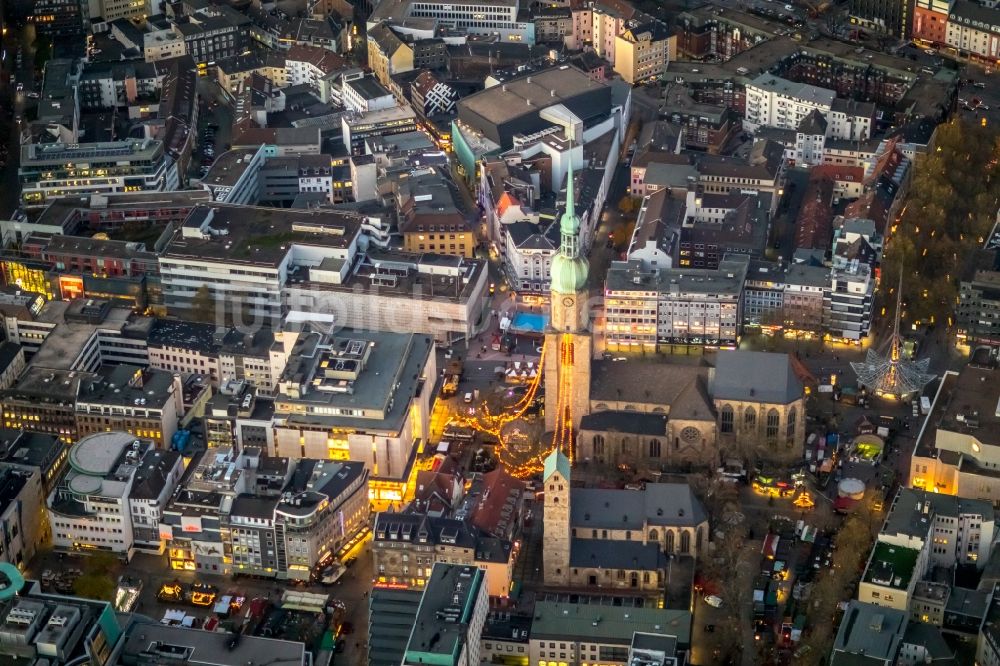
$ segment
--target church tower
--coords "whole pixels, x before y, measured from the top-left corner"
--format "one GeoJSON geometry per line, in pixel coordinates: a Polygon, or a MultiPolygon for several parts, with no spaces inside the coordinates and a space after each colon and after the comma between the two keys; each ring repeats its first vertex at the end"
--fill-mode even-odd
{"type": "Polygon", "coordinates": [[[556,447],[564,453],[572,464],[574,457],[572,433],[578,429],[581,417],[589,411],[589,399],[592,345],[591,333],[589,329],[589,296],[586,285],[589,268],[587,260],[582,256],[580,238],[580,219],[575,212],[574,184],[572,162],[570,162],[567,178],[565,211],[560,220],[561,246],[551,265],[550,321],[545,336],[546,355],[544,365],[546,430],[555,432],[556,447]]]}
{"type": "Polygon", "coordinates": [[[544,496],[543,511],[543,533],[544,547],[543,551],[544,583],[548,585],[565,585],[569,583],[570,545],[570,462],[564,454],[557,450],[549,454],[544,462],[543,485],[544,496]]]}

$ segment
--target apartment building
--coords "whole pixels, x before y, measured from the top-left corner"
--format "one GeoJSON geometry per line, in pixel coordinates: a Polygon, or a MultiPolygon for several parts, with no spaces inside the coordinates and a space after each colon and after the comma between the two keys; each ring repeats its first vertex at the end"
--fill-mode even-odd
{"type": "Polygon", "coordinates": [[[137,549],[160,551],[160,540],[158,526],[160,513],[183,474],[183,463],[179,452],[156,449],[151,443],[138,440],[129,433],[112,431],[93,434],[83,438],[70,449],[67,469],[47,501],[52,530],[53,546],[58,550],[70,552],[104,551],[129,561],[137,549]]]}
{"type": "Polygon", "coordinates": [[[807,116],[814,111],[821,113],[827,121],[826,136],[830,138],[857,141],[864,141],[870,137],[874,119],[874,105],[839,98],[833,90],[790,80],[764,72],[747,84],[745,90],[746,97],[744,127],[752,132],[760,127],[796,130],[807,116]]]}
{"type": "Polygon", "coordinates": [[[1000,58],[1000,11],[994,3],[979,3],[972,0],[956,0],[950,9],[945,34],[945,44],[975,58],[983,59],[992,63],[1000,58]]]}
{"type": "Polygon", "coordinates": [[[286,68],[283,85],[291,86],[304,84],[309,86],[319,93],[323,87],[322,81],[327,77],[338,71],[343,70],[347,64],[343,57],[323,47],[297,44],[292,46],[283,54],[286,68]]]}
{"type": "Polygon", "coordinates": [[[994,348],[1000,347],[1000,252],[985,250],[977,255],[975,263],[970,272],[960,283],[959,301],[956,313],[959,341],[972,349],[982,345],[994,348]]]}
{"type": "Polygon", "coordinates": [[[606,342],[608,349],[667,349],[674,345],[693,346],[735,346],[742,332],[742,294],[749,264],[748,257],[727,257],[719,263],[718,269],[644,268],[641,261],[613,262],[609,269],[605,288],[606,342]]]}
{"type": "Polygon", "coordinates": [[[373,71],[376,78],[382,85],[388,88],[392,85],[392,75],[410,71],[414,69],[414,52],[412,46],[403,41],[401,37],[394,32],[388,23],[383,22],[375,25],[369,24],[367,35],[368,66],[373,71]]]}
{"type": "Polygon", "coordinates": [[[168,243],[160,260],[163,297],[168,311],[184,314],[190,319],[208,316],[209,320],[278,323],[286,312],[282,299],[282,290],[289,281],[289,276],[300,266],[320,266],[326,258],[338,263],[342,267],[351,265],[357,252],[363,216],[350,212],[327,210],[290,210],[236,206],[220,204],[212,206],[197,206],[168,243]]]}
{"type": "Polygon", "coordinates": [[[138,438],[152,441],[157,448],[165,449],[170,448],[172,438],[184,413],[183,392],[179,376],[166,371],[123,364],[102,369],[96,378],[81,383],[76,399],[77,431],[79,437],[111,430],[127,432],[138,438]]]}
{"type": "Polygon", "coordinates": [[[386,175],[395,199],[399,230],[403,237],[404,251],[420,253],[424,252],[469,258],[473,256],[477,243],[471,223],[459,208],[456,202],[458,194],[456,187],[447,174],[434,167],[418,169],[391,170],[386,175]]]}
{"type": "Polygon", "coordinates": [[[854,341],[867,337],[872,321],[872,311],[876,279],[875,270],[881,259],[882,237],[876,232],[874,221],[865,219],[837,219],[835,226],[832,249],[832,263],[829,288],[824,295],[823,324],[825,331],[835,338],[854,341]]]}
{"type": "Polygon", "coordinates": [[[398,502],[403,500],[417,450],[427,440],[432,399],[428,384],[437,376],[432,339],[424,335],[351,330],[342,330],[326,344],[311,337],[298,342],[280,379],[274,406],[274,455],[288,457],[362,461],[372,474],[371,488],[373,501],[398,502]],[[312,378],[307,385],[302,379],[306,377],[312,378]]]}
{"type": "Polygon", "coordinates": [[[613,61],[615,71],[627,82],[634,85],[645,81],[658,80],[665,72],[670,61],[671,52],[676,52],[675,40],[666,25],[656,20],[652,19],[635,25],[629,24],[621,33],[616,36],[613,61]]]}
{"type": "Polygon", "coordinates": [[[178,185],[176,169],[166,157],[162,142],[151,139],[131,139],[123,141],[71,144],[58,143],[22,145],[18,174],[22,191],[21,203],[30,209],[44,206],[51,200],[63,196],[83,194],[113,194],[129,192],[174,190],[178,185]]]}

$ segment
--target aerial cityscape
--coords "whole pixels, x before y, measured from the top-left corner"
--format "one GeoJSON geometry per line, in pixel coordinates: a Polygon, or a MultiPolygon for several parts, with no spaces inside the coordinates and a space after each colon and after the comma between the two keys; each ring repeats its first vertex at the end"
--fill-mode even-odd
{"type": "Polygon", "coordinates": [[[1000,2],[992,0],[107,0],[0,0],[0,664],[35,666],[1000,666],[1000,2]]]}

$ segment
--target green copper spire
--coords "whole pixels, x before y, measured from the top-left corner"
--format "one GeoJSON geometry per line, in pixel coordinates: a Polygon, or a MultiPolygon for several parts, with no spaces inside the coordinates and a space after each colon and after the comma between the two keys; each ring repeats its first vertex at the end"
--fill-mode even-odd
{"type": "Polygon", "coordinates": [[[566,207],[561,219],[560,229],[564,239],[568,235],[577,236],[579,229],[580,221],[575,212],[574,177],[572,159],[570,159],[567,176],[566,197],[566,207]]]}
{"type": "Polygon", "coordinates": [[[581,256],[580,240],[579,235],[581,223],[575,211],[574,177],[572,163],[572,155],[570,155],[570,162],[567,174],[566,199],[565,211],[560,220],[561,243],[559,252],[553,259],[550,271],[551,279],[551,290],[561,294],[574,294],[584,289],[589,269],[587,260],[581,256]]]}

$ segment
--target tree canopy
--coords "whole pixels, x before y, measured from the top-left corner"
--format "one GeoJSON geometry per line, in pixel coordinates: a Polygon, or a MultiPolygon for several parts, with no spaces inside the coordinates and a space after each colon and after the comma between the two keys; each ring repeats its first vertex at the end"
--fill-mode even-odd
{"type": "Polygon", "coordinates": [[[887,316],[894,316],[896,287],[900,270],[903,274],[903,321],[907,323],[939,321],[951,313],[956,303],[959,282],[975,250],[980,247],[993,227],[1000,197],[1000,174],[997,169],[1000,158],[1000,134],[991,128],[956,120],[938,127],[931,151],[918,157],[905,204],[899,217],[898,226],[889,236],[883,259],[882,285],[887,316]]]}

